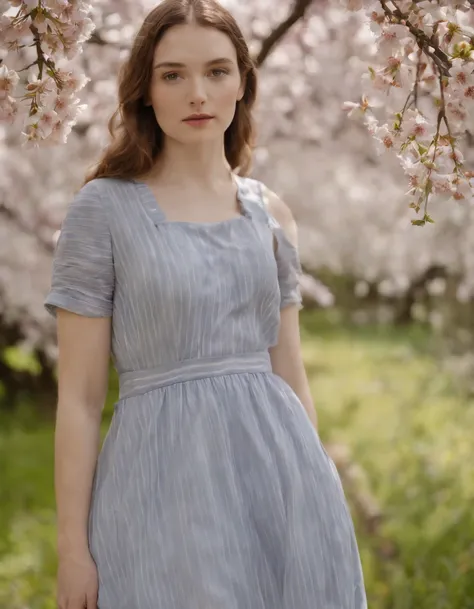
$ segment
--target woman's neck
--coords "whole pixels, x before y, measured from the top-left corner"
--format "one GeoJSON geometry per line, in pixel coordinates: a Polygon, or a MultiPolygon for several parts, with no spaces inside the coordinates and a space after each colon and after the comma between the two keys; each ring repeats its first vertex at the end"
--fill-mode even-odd
{"type": "Polygon", "coordinates": [[[177,142],[167,142],[159,159],[147,176],[148,181],[162,184],[167,186],[178,185],[182,188],[188,186],[205,190],[213,190],[221,184],[229,181],[231,174],[231,169],[226,159],[223,143],[218,145],[209,142],[192,145],[188,144],[184,145],[177,142]]]}

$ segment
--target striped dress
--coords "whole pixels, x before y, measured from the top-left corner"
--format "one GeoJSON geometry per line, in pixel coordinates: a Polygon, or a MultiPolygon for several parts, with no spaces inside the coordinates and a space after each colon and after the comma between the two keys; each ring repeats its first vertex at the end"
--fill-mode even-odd
{"type": "Polygon", "coordinates": [[[89,520],[89,546],[99,571],[99,609],[365,609],[366,603],[361,567],[352,523],[335,466],[328,457],[297,396],[282,378],[272,372],[268,349],[277,343],[281,308],[301,302],[298,287],[299,259],[296,251],[265,207],[260,183],[249,178],[237,178],[241,215],[218,223],[168,222],[146,183],[105,178],[90,181],[77,194],[68,209],[54,256],[52,284],[44,305],[53,316],[58,307],[89,317],[112,317],[112,355],[120,380],[119,399],[96,466],[89,520]]]}

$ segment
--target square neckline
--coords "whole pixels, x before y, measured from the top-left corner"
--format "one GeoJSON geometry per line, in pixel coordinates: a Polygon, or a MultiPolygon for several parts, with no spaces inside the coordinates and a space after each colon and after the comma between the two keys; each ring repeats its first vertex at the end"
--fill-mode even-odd
{"type": "Polygon", "coordinates": [[[251,214],[245,202],[245,197],[242,196],[242,186],[238,176],[232,173],[232,179],[236,186],[236,199],[237,205],[241,214],[223,220],[212,222],[202,222],[182,220],[169,220],[158,202],[158,200],[151,188],[146,182],[134,178],[130,180],[138,189],[138,193],[142,202],[154,221],[156,225],[161,224],[171,226],[173,225],[186,227],[205,228],[222,226],[237,223],[251,219],[251,214]]]}

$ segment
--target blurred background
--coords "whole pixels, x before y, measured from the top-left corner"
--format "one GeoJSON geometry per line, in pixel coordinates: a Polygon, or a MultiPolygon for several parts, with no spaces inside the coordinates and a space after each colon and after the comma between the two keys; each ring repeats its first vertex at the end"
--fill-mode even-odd
{"type": "MultiPolygon", "coordinates": [[[[423,228],[413,227],[407,197],[408,183],[394,155],[380,156],[364,126],[349,121],[341,109],[344,100],[358,101],[362,90],[361,77],[374,55],[373,41],[361,15],[344,12],[334,0],[226,0],[249,41],[260,70],[260,92],[257,116],[259,135],[253,173],[290,204],[299,226],[301,256],[305,273],[302,280],[305,307],[301,317],[304,356],[319,417],[321,436],[340,472],[356,524],[370,605],[374,609],[468,609],[474,606],[474,462],[473,301],[474,275],[474,209],[447,202],[430,210],[436,223],[423,228]]],[[[54,239],[71,198],[107,139],[106,123],[115,106],[116,75],[141,20],[154,3],[142,0],[98,0],[92,9],[96,30],[75,63],[92,79],[81,93],[86,106],[66,145],[30,151],[20,146],[20,133],[0,128],[0,609],[53,609],[56,564],[53,465],[56,348],[54,323],[42,307],[49,286],[54,239]]],[[[113,370],[102,430],[106,432],[118,390],[113,370]]],[[[469,135],[462,150],[473,168],[474,144],[469,135]]]]}

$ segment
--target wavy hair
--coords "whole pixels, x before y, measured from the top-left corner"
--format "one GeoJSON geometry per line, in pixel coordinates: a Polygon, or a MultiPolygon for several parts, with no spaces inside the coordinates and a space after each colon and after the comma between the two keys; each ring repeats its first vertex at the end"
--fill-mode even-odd
{"type": "Polygon", "coordinates": [[[226,34],[235,46],[240,74],[245,84],[244,96],[237,103],[235,115],[224,136],[225,155],[230,167],[241,175],[247,174],[250,168],[252,149],[254,142],[254,129],[251,111],[256,100],[257,84],[256,69],[241,31],[232,15],[215,0],[164,0],[147,15],[134,41],[129,57],[120,72],[118,82],[118,107],[110,119],[108,125],[111,141],[94,169],[88,175],[85,182],[102,177],[135,178],[148,172],[153,166],[163,149],[164,135],[157,121],[152,107],[145,104],[152,76],[152,65],[155,48],[167,30],[176,25],[191,23],[206,27],[212,27],[226,34]]]}

